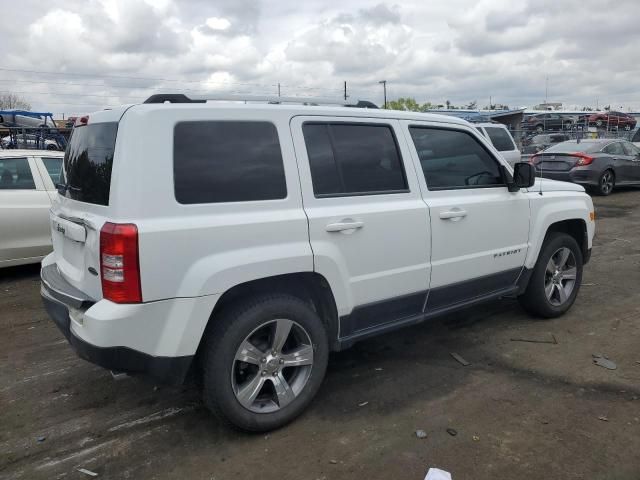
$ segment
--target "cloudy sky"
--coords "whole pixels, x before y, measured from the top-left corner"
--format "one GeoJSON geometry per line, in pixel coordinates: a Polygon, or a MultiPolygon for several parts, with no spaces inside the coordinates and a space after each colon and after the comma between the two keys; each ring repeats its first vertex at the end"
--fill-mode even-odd
{"type": "Polygon", "coordinates": [[[410,95],[420,102],[467,104],[475,99],[481,107],[492,101],[515,107],[543,102],[547,77],[549,101],[561,101],[567,106],[585,105],[640,110],[640,3],[636,0],[418,0],[388,1],[281,0],[277,1],[235,0],[24,0],[2,4],[3,46],[0,64],[0,92],[17,92],[35,108],[60,113],[80,113],[118,104],[138,102],[155,92],[217,92],[276,94],[278,82],[283,95],[340,96],[346,80],[350,97],[382,103],[382,87],[377,81],[387,79],[389,99],[410,95]]]}

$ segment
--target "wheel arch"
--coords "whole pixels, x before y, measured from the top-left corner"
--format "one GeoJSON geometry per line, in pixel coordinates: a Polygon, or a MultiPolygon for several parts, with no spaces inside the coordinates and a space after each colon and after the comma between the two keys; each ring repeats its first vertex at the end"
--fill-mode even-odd
{"type": "Polygon", "coordinates": [[[237,284],[224,292],[216,303],[208,320],[198,347],[199,352],[208,331],[214,325],[219,314],[224,310],[245,298],[270,294],[288,294],[299,298],[308,303],[321,319],[327,331],[327,336],[329,340],[329,347],[332,351],[338,348],[337,338],[338,334],[338,314],[335,299],[329,283],[324,276],[316,272],[298,272],[261,278],[237,284]]]}

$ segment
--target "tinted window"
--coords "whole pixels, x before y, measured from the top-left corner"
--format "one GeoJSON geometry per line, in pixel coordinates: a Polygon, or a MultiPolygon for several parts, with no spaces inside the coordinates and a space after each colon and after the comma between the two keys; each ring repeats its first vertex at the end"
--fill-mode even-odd
{"type": "Polygon", "coordinates": [[[65,153],[61,182],[68,187],[58,191],[69,198],[83,202],[104,205],[108,205],[111,179],[111,174],[114,152],[117,130],[117,122],[109,122],[107,123],[96,123],[74,128],[69,144],[65,153]]]}
{"type": "Polygon", "coordinates": [[[287,194],[283,160],[276,127],[269,122],[217,121],[189,121],[177,123],[174,130],[174,184],[176,200],[183,204],[230,202],[268,200],[285,198],[287,194]]]}
{"type": "Polygon", "coordinates": [[[28,162],[27,158],[0,158],[0,189],[35,189],[35,185],[31,171],[28,162]]]}
{"type": "Polygon", "coordinates": [[[394,135],[390,127],[386,125],[370,125],[335,123],[308,123],[302,126],[309,160],[315,196],[332,195],[341,195],[406,191],[408,187],[394,135]]]}
{"type": "Polygon", "coordinates": [[[498,127],[486,127],[485,129],[487,132],[491,141],[495,148],[499,151],[511,151],[515,149],[515,146],[509,134],[505,129],[498,127]]]}
{"type": "Polygon", "coordinates": [[[603,150],[603,152],[608,154],[615,155],[625,155],[625,153],[621,143],[620,142],[616,142],[606,146],[603,150]]]}
{"type": "Polygon", "coordinates": [[[42,161],[51,179],[55,185],[60,183],[61,179],[62,165],[62,158],[42,158],[42,161]]]}
{"type": "Polygon", "coordinates": [[[640,142],[640,128],[638,131],[637,129],[632,139],[632,142],[640,142]]]}
{"type": "Polygon", "coordinates": [[[420,160],[427,184],[430,189],[471,188],[482,186],[500,186],[504,185],[498,162],[489,154],[475,138],[466,132],[453,130],[418,127],[411,127],[410,131],[420,160]]]}

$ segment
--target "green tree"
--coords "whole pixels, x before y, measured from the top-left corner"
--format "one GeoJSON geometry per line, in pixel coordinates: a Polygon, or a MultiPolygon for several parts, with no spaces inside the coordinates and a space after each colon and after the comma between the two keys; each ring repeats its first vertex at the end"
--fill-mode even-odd
{"type": "Polygon", "coordinates": [[[434,107],[429,101],[423,104],[420,104],[413,98],[406,97],[408,98],[401,97],[396,100],[392,100],[387,102],[387,108],[389,109],[406,111],[425,112],[434,107]]]}

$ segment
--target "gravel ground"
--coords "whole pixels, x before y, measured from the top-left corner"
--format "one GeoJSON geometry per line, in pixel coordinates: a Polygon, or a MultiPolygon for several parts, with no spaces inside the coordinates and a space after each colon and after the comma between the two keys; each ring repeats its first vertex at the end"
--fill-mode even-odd
{"type": "Polygon", "coordinates": [[[77,358],[44,311],[39,298],[38,266],[0,270],[0,479],[92,479],[79,468],[97,473],[99,479],[188,479],[217,480],[235,478],[288,479],[422,479],[430,466],[450,471],[454,479],[639,479],[640,475],[640,206],[640,190],[625,190],[606,198],[596,198],[597,230],[591,263],[586,267],[581,291],[573,309],[562,318],[542,321],[527,316],[514,300],[506,299],[366,342],[331,357],[328,374],[318,397],[306,413],[293,424],[268,435],[247,435],[223,428],[203,407],[195,387],[166,388],[135,377],[115,382],[109,373],[77,358]],[[617,363],[616,371],[593,365],[592,354],[604,354],[617,363]],[[555,337],[557,344],[511,341],[515,339],[551,340],[555,337]],[[450,356],[454,351],[472,364],[464,367],[450,356]],[[417,438],[417,429],[425,430],[426,438],[417,438]]]}

